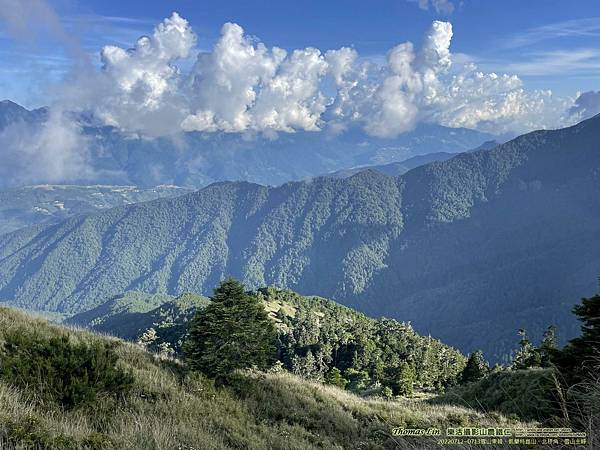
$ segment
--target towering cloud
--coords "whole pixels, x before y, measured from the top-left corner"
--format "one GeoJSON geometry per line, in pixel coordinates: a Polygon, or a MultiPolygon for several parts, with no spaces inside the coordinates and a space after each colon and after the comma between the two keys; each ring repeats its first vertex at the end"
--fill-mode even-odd
{"type": "Polygon", "coordinates": [[[450,22],[435,21],[426,33],[420,47],[405,41],[388,51],[384,64],[361,58],[352,48],[323,51],[312,47],[287,51],[277,47],[269,48],[256,38],[246,36],[241,26],[231,23],[224,24],[219,38],[210,52],[197,52],[197,38],[188,22],[176,13],[155,27],[152,34],[138,39],[131,49],[107,45],[101,52],[101,70],[88,66],[72,74],[57,100],[63,110],[91,111],[98,120],[126,132],[152,137],[172,134],[183,131],[267,133],[329,130],[339,132],[351,126],[361,127],[372,136],[392,137],[412,129],[418,122],[432,122],[454,127],[469,127],[499,132],[510,131],[516,132],[564,124],[563,114],[570,105],[546,91],[527,91],[517,75],[484,73],[473,64],[457,64],[450,50],[453,31],[450,22]],[[195,64],[179,63],[195,57],[195,64]]]}
{"type": "Polygon", "coordinates": [[[58,101],[63,103],[67,109],[93,112],[96,117],[106,124],[118,127],[125,131],[138,133],[148,136],[155,136],[169,134],[180,129],[181,122],[186,116],[189,108],[180,71],[175,63],[180,60],[189,57],[196,44],[196,37],[187,21],[174,12],[171,17],[166,19],[156,27],[152,35],[140,37],[131,49],[124,49],[114,46],[107,46],[102,49],[101,56],[102,69],[98,71],[89,68],[74,74],[61,92],[58,101]]]}

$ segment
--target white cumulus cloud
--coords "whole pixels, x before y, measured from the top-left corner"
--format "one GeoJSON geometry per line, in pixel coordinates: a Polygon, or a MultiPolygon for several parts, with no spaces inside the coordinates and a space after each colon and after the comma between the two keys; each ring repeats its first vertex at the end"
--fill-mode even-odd
{"type": "Polygon", "coordinates": [[[153,137],[185,131],[265,133],[330,130],[338,133],[351,126],[361,127],[369,134],[380,137],[393,137],[411,129],[420,122],[431,122],[454,127],[468,127],[500,132],[516,132],[565,124],[564,115],[571,99],[557,99],[550,91],[526,90],[517,75],[481,72],[473,63],[463,63],[450,52],[453,30],[450,22],[434,21],[419,47],[407,41],[390,49],[383,64],[364,59],[353,49],[346,47],[325,51],[315,48],[307,48],[288,51],[277,47],[268,47],[256,38],[247,36],[241,26],[233,23],[225,24],[217,41],[211,51],[198,53],[195,62],[189,70],[180,70],[180,60],[195,57],[197,39],[188,22],[174,13],[156,27],[152,35],[140,38],[130,50],[108,45],[101,52],[102,70],[79,75],[70,83],[63,96],[70,100],[68,108],[92,111],[97,118],[124,131],[153,137]]]}
{"type": "Polygon", "coordinates": [[[114,46],[105,46],[101,53],[102,68],[99,72],[89,68],[76,74],[64,86],[59,95],[59,99],[68,109],[90,111],[103,122],[129,132],[152,136],[169,134],[180,128],[180,124],[188,112],[188,103],[182,88],[181,74],[175,62],[189,57],[196,44],[196,37],[187,21],[174,12],[171,17],[166,19],[155,28],[152,35],[140,37],[132,48],[126,49],[114,46]]]}

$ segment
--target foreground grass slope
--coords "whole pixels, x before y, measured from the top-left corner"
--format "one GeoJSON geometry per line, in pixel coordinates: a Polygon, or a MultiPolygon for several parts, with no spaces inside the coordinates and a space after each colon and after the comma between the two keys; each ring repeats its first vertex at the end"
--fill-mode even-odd
{"type": "Polygon", "coordinates": [[[7,308],[0,308],[0,351],[5,352],[5,337],[10,333],[32,334],[45,339],[66,336],[72,344],[113,341],[118,357],[118,366],[132,374],[134,379],[133,385],[123,397],[100,396],[92,405],[66,410],[36,397],[34,386],[29,389],[19,389],[12,384],[14,380],[0,379],[0,448],[101,449],[225,449],[236,448],[259,449],[345,449],[436,448],[436,443],[413,438],[402,439],[389,435],[394,426],[423,427],[461,425],[491,426],[509,423],[498,414],[486,415],[456,406],[429,405],[416,401],[387,401],[375,399],[363,399],[333,387],[307,381],[289,374],[277,373],[242,373],[228,388],[218,388],[210,381],[197,374],[189,375],[179,362],[160,359],[130,343],[48,323],[7,308]]]}

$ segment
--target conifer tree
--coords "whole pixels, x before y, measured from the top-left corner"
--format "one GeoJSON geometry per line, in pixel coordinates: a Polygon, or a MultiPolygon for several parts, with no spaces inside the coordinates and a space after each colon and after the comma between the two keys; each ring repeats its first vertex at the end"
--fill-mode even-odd
{"type": "Polygon", "coordinates": [[[589,298],[583,298],[580,304],[574,306],[573,312],[583,324],[581,328],[582,332],[581,336],[571,339],[563,349],[555,353],[553,360],[560,369],[563,375],[569,383],[574,383],[579,381],[591,373],[600,369],[600,294],[589,298]]]}
{"type": "Polygon", "coordinates": [[[470,354],[465,367],[461,375],[461,382],[465,383],[470,382],[477,381],[485,377],[489,371],[489,366],[485,359],[482,350],[478,350],[470,354]]]}
{"type": "Polygon", "coordinates": [[[517,332],[521,338],[519,342],[520,347],[513,359],[512,369],[524,369],[539,366],[541,362],[539,353],[534,345],[528,338],[526,330],[521,329],[517,332]]]}
{"type": "Polygon", "coordinates": [[[326,381],[327,383],[338,387],[344,390],[349,381],[342,376],[341,371],[337,367],[333,367],[328,373],[326,377],[326,381]]]}
{"type": "Polygon", "coordinates": [[[540,365],[543,367],[548,367],[552,365],[551,360],[554,353],[557,349],[556,327],[554,325],[550,325],[545,331],[543,336],[542,341],[538,350],[540,357],[540,365]]]}
{"type": "Polygon", "coordinates": [[[236,370],[254,367],[263,370],[269,368],[275,360],[275,349],[276,331],[274,323],[268,316],[261,301],[245,292],[243,285],[234,279],[229,279],[224,281],[215,289],[211,304],[196,313],[189,326],[189,336],[184,346],[186,360],[190,369],[200,371],[211,377],[224,381],[236,370]]]}

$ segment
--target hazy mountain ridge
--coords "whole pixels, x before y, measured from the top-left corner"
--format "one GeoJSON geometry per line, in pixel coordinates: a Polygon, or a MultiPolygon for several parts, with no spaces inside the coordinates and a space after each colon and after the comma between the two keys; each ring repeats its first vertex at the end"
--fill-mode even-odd
{"type": "Polygon", "coordinates": [[[82,214],[89,214],[100,210],[128,204],[142,202],[164,197],[172,197],[190,192],[192,190],[175,186],[158,186],[151,188],[139,188],[132,186],[97,186],[41,185],[37,186],[28,186],[0,191],[0,235],[28,226],[39,224],[57,223],[69,217],[82,214]]]}
{"type": "MultiPolygon", "coordinates": [[[[266,185],[277,185],[293,180],[300,180],[351,167],[384,164],[432,152],[457,152],[469,150],[492,138],[492,135],[464,128],[451,128],[435,125],[419,125],[415,130],[390,139],[372,137],[355,128],[335,135],[327,131],[313,132],[279,133],[276,137],[221,132],[209,133],[192,132],[156,139],[149,139],[119,132],[116,128],[103,126],[87,114],[69,115],[69,120],[74,120],[82,130],[82,135],[87,143],[87,165],[90,170],[79,178],[71,180],[71,184],[135,185],[147,188],[163,184],[200,188],[214,182],[230,180],[234,181],[243,180],[266,185]]],[[[0,103],[0,131],[24,117],[33,130],[41,126],[47,118],[47,109],[29,111],[11,102],[0,103]]],[[[15,185],[10,179],[1,179],[0,188],[15,185]]],[[[36,183],[45,183],[49,181],[41,179],[36,183]]],[[[0,149],[9,153],[10,148],[0,149]]]]}
{"type": "MultiPolygon", "coordinates": [[[[362,166],[341,170],[327,174],[325,176],[337,178],[343,178],[351,176],[365,170],[372,170],[394,177],[399,176],[417,167],[437,161],[445,161],[454,157],[460,153],[434,152],[412,157],[403,161],[389,163],[384,165],[362,166]]],[[[481,150],[489,150],[500,144],[496,140],[485,142],[476,148],[467,152],[473,152],[481,150]]]]}
{"type": "Polygon", "coordinates": [[[162,342],[168,342],[179,350],[180,340],[186,333],[187,322],[191,319],[197,310],[206,306],[211,301],[207,298],[193,294],[185,293],[177,297],[161,294],[148,294],[141,292],[131,291],[114,297],[95,308],[73,316],[67,319],[64,323],[88,328],[101,333],[105,333],[132,341],[137,341],[143,333],[152,328],[158,332],[156,345],[162,342]]]}
{"type": "Polygon", "coordinates": [[[79,312],[103,302],[113,294],[131,289],[176,294],[189,291],[206,294],[224,275],[236,275],[252,288],[268,285],[287,287],[302,293],[324,295],[376,315],[386,315],[412,321],[419,332],[427,332],[467,352],[480,345],[490,356],[500,357],[515,345],[515,330],[523,326],[538,334],[548,323],[557,322],[566,338],[578,330],[568,313],[574,299],[589,292],[600,269],[600,186],[599,117],[565,130],[532,132],[488,151],[461,154],[445,162],[435,162],[412,170],[397,179],[370,170],[345,179],[320,178],[270,188],[249,183],[219,183],[189,195],[112,209],[100,214],[70,219],[58,225],[31,228],[0,237],[0,298],[24,306],[68,312],[79,312]]]}
{"type": "Polygon", "coordinates": [[[12,124],[17,122],[36,123],[46,120],[48,111],[47,108],[40,108],[32,110],[29,110],[16,103],[9,100],[2,100],[0,103],[0,131],[12,124]]]}
{"type": "Polygon", "coordinates": [[[393,162],[388,164],[371,166],[360,166],[341,170],[327,174],[324,176],[336,178],[346,178],[366,170],[373,170],[389,176],[399,176],[416,167],[436,161],[445,161],[457,155],[457,153],[437,152],[424,155],[416,156],[400,162],[393,162]]]}

